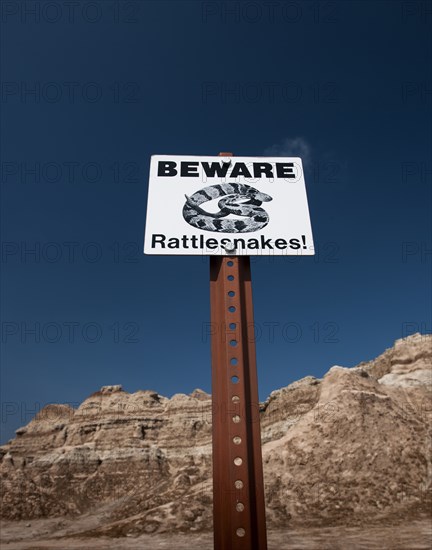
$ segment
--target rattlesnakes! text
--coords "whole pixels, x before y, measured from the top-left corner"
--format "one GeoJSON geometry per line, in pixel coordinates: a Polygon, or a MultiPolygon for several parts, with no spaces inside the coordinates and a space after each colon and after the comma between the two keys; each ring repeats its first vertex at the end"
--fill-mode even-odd
{"type": "Polygon", "coordinates": [[[274,249],[283,250],[289,248],[295,250],[302,248],[307,248],[306,244],[300,245],[306,242],[304,234],[301,239],[295,238],[287,240],[283,238],[272,239],[266,238],[262,235],[256,238],[223,238],[220,241],[214,238],[205,238],[204,235],[191,235],[193,236],[184,235],[180,238],[174,237],[168,237],[162,234],[152,234],[151,245],[153,249],[159,248],[164,249],[203,249],[216,250],[220,247],[225,248],[228,246],[230,249],[253,250],[267,249],[274,250],[274,249]]]}

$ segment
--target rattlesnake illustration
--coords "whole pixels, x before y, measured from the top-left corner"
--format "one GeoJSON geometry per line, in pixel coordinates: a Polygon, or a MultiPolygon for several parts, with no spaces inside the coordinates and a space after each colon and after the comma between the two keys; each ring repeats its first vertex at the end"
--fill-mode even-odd
{"type": "Polygon", "coordinates": [[[226,183],[209,186],[202,189],[190,196],[186,195],[186,202],[183,208],[183,216],[186,222],[195,227],[202,230],[218,232],[237,233],[253,232],[261,229],[269,223],[269,216],[265,210],[259,206],[265,201],[271,201],[272,197],[248,185],[233,183],[226,183]],[[218,203],[220,211],[214,214],[207,212],[199,206],[205,202],[213,200],[224,196],[218,203]],[[231,214],[239,216],[244,216],[245,220],[235,219],[222,219],[231,214]]]}

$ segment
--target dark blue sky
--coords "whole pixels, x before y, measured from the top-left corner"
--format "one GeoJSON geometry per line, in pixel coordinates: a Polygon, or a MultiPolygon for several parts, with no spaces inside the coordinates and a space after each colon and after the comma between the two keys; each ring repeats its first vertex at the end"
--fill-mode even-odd
{"type": "Polygon", "coordinates": [[[195,257],[149,257],[142,253],[150,154],[216,155],[223,150],[246,156],[273,154],[301,156],[306,160],[306,183],[317,257],[252,260],[260,397],[308,374],[320,377],[334,364],[349,366],[374,357],[407,333],[431,331],[430,256],[431,159],[430,152],[431,76],[430,7],[427,2],[239,2],[104,2],[65,2],[1,2],[2,272],[2,442],[13,436],[14,430],[29,421],[34,411],[50,402],[78,403],[103,385],[121,383],[126,390],[153,389],[167,396],[199,387],[210,392],[210,373],[208,259],[195,257]]]}

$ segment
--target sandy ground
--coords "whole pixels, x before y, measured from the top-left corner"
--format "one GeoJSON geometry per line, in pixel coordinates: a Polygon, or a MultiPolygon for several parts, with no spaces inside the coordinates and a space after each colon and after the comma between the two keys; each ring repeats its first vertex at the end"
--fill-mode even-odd
{"type": "MultiPolygon", "coordinates": [[[[432,546],[432,520],[425,520],[411,522],[404,525],[379,527],[379,526],[347,528],[339,527],[273,531],[268,534],[268,550],[415,550],[430,550],[432,546]]],[[[199,550],[213,550],[212,534],[180,535],[143,535],[138,537],[114,538],[82,538],[63,536],[56,538],[52,531],[56,526],[56,520],[40,520],[31,522],[2,522],[1,527],[1,550],[141,550],[152,549],[199,550]]],[[[63,523],[57,520],[58,534],[65,531],[63,523]]]]}

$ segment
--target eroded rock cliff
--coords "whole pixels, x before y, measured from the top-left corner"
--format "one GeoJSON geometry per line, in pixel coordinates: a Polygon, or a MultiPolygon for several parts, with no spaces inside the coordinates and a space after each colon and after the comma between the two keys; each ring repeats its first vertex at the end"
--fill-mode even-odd
{"type": "MultiPolygon", "coordinates": [[[[272,393],[260,407],[268,526],[353,524],[373,521],[379,518],[396,519],[416,516],[429,511],[432,475],[430,427],[431,416],[432,336],[417,334],[397,342],[374,361],[363,363],[354,368],[332,367],[321,380],[309,376],[272,393]]],[[[8,520],[94,513],[98,520],[88,531],[88,535],[120,535],[172,531],[195,531],[211,529],[211,403],[209,395],[199,389],[188,395],[178,394],[169,399],[153,391],[124,392],[121,386],[107,386],[90,396],[76,409],[63,405],[51,405],[45,408],[26,426],[16,431],[16,438],[0,449],[1,467],[2,516],[8,520]]]]}

